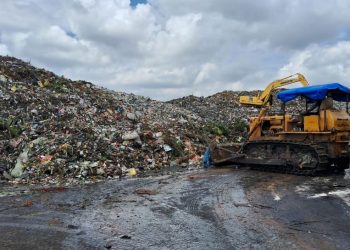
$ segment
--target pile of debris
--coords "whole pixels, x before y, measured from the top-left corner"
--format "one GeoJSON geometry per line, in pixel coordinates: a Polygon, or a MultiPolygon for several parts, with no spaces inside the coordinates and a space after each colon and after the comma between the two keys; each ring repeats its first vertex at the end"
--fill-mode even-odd
{"type": "Polygon", "coordinates": [[[83,81],[73,81],[56,75],[43,69],[36,68],[16,58],[0,56],[0,177],[25,182],[55,182],[62,178],[66,181],[79,179],[86,180],[100,179],[125,175],[132,169],[132,173],[150,169],[158,169],[169,166],[184,166],[199,165],[204,148],[213,141],[220,142],[231,140],[229,133],[223,133],[222,128],[208,124],[199,114],[171,104],[152,100],[145,97],[108,90],[83,81]]]}
{"type": "Polygon", "coordinates": [[[245,91],[225,91],[206,97],[197,97],[192,95],[172,100],[168,102],[177,106],[184,108],[193,112],[204,119],[208,122],[213,122],[221,124],[233,124],[239,122],[243,119],[243,120],[247,120],[250,115],[254,115],[258,114],[259,110],[255,108],[251,107],[244,107],[239,104],[239,96],[244,95],[256,95],[258,91],[253,91],[249,92],[245,91]]]}
{"type": "MultiPolygon", "coordinates": [[[[258,116],[260,109],[258,108],[247,106],[242,106],[239,102],[239,96],[258,96],[260,91],[224,91],[207,97],[197,97],[192,95],[172,100],[168,102],[179,107],[184,108],[203,118],[207,123],[216,124],[225,127],[231,132],[230,139],[238,140],[244,133],[250,117],[258,116]]],[[[285,89],[278,89],[272,92],[273,101],[268,113],[270,115],[275,115],[282,114],[282,103],[276,98],[277,92],[284,90],[285,89]]],[[[297,99],[298,100],[289,102],[286,108],[286,112],[294,114],[298,114],[306,108],[303,100],[297,99]]]]}
{"type": "Polygon", "coordinates": [[[211,124],[211,127],[217,128],[234,142],[240,142],[246,138],[248,122],[250,117],[259,115],[260,110],[253,107],[242,106],[239,102],[239,98],[241,95],[254,96],[258,95],[258,91],[224,91],[207,97],[197,97],[192,95],[172,100],[168,102],[179,107],[186,109],[201,117],[205,122],[207,124],[211,124]]]}

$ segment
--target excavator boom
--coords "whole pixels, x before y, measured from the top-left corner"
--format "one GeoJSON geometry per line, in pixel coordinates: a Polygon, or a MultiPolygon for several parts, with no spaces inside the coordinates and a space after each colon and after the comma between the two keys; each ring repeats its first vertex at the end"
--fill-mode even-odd
{"type": "Polygon", "coordinates": [[[240,99],[240,103],[244,105],[254,106],[257,107],[262,108],[257,119],[255,119],[252,125],[251,127],[250,125],[249,137],[253,135],[256,129],[260,126],[264,116],[265,116],[268,110],[270,105],[269,101],[271,96],[272,91],[280,87],[288,85],[296,82],[300,82],[303,86],[308,86],[309,84],[304,75],[300,74],[301,73],[296,73],[296,74],[277,80],[270,83],[260,95],[255,97],[245,96],[241,96],[240,99]]]}
{"type": "Polygon", "coordinates": [[[248,96],[241,96],[240,99],[240,104],[245,105],[260,107],[262,107],[269,106],[269,102],[271,95],[272,91],[277,88],[290,84],[297,82],[300,82],[303,86],[307,86],[309,85],[307,81],[303,75],[299,73],[292,75],[275,81],[271,82],[260,95],[254,97],[248,96]]]}

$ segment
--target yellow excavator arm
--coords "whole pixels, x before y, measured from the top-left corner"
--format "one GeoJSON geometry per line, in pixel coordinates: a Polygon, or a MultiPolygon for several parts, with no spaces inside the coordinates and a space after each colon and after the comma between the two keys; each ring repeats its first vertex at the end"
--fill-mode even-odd
{"type": "Polygon", "coordinates": [[[277,88],[290,84],[297,82],[299,82],[304,86],[308,86],[309,84],[305,77],[302,74],[298,73],[293,75],[271,82],[259,96],[254,97],[246,96],[241,96],[240,99],[240,103],[244,105],[248,105],[262,108],[257,119],[254,119],[254,120],[250,127],[249,136],[251,136],[260,125],[269,108],[270,104],[271,103],[269,103],[272,91],[277,88]]]}
{"type": "Polygon", "coordinates": [[[240,96],[240,104],[244,105],[248,105],[252,106],[261,107],[269,106],[269,102],[271,95],[272,91],[277,88],[290,84],[297,82],[300,82],[303,86],[307,86],[309,85],[307,81],[303,75],[299,73],[271,82],[260,95],[254,97],[248,96],[240,96]]]}

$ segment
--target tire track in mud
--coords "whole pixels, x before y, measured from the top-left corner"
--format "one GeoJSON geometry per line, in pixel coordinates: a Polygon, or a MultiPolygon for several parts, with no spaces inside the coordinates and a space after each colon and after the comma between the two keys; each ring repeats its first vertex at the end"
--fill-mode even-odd
{"type": "MultiPolygon", "coordinates": [[[[230,239],[229,231],[228,233],[225,228],[222,224],[220,217],[216,213],[215,205],[219,195],[223,189],[223,185],[213,180],[218,176],[212,175],[208,176],[203,176],[198,180],[189,180],[186,185],[183,186],[183,190],[179,193],[180,195],[179,199],[173,203],[178,209],[184,212],[194,216],[197,218],[196,220],[204,221],[208,226],[210,237],[214,239],[220,239],[220,242],[217,247],[221,249],[230,249],[234,248],[234,247],[230,239]]],[[[219,178],[225,178],[222,174],[219,178]]]]}
{"type": "Polygon", "coordinates": [[[216,187],[216,193],[212,196],[216,197],[216,202],[214,205],[215,208],[217,221],[229,232],[230,237],[234,239],[234,246],[239,249],[243,248],[256,249],[269,249],[269,244],[266,244],[270,239],[271,234],[267,233],[265,228],[261,227],[258,223],[257,219],[253,211],[258,207],[261,209],[265,206],[260,206],[255,201],[251,201],[247,198],[245,189],[241,184],[241,177],[244,176],[249,175],[249,171],[241,170],[236,171],[233,171],[228,175],[218,180],[216,187]],[[260,245],[265,242],[265,246],[260,245]]]}
{"type": "Polygon", "coordinates": [[[251,207],[247,206],[237,206],[237,204],[247,204],[243,190],[238,184],[237,177],[234,172],[236,170],[230,169],[215,169],[205,172],[189,181],[189,184],[181,194],[180,203],[176,204],[178,208],[197,217],[198,219],[206,221],[211,224],[216,238],[220,239],[225,249],[248,247],[254,246],[257,242],[255,237],[250,237],[245,231],[247,230],[246,226],[242,224],[241,219],[245,217],[251,207]]]}
{"type": "MultiPolygon", "coordinates": [[[[107,245],[115,249],[261,249],[276,249],[341,248],[349,245],[349,207],[334,195],[331,186],[334,182],[338,191],[348,188],[349,180],[340,181],[339,176],[327,180],[229,168],[218,168],[157,177],[128,179],[120,181],[115,180],[72,189],[58,193],[38,193],[29,195],[0,198],[0,229],[9,240],[13,237],[28,239],[38,234],[38,242],[52,239],[52,246],[59,246],[65,248],[102,249],[107,245]],[[306,197],[321,192],[328,192],[330,196],[311,199],[306,197]],[[135,191],[140,188],[157,191],[152,194],[140,194],[135,191]],[[33,199],[33,206],[22,207],[28,199],[33,199]],[[78,226],[68,228],[69,223],[78,226]]],[[[26,246],[33,247],[35,243],[28,241],[26,246]]],[[[0,237],[0,246],[6,239],[0,237]]]]}
{"type": "Polygon", "coordinates": [[[1,205],[7,205],[8,207],[0,213],[0,249],[59,249],[65,246],[69,248],[78,244],[85,248],[89,248],[89,245],[80,240],[78,236],[81,232],[80,228],[70,224],[71,215],[65,211],[53,209],[50,208],[50,204],[40,204],[41,199],[41,195],[35,194],[33,196],[27,195],[15,197],[16,202],[11,202],[13,206],[9,206],[9,197],[5,197],[8,199],[3,199],[1,205]],[[30,203],[26,203],[30,197],[30,203]]]}
{"type": "MultiPolygon", "coordinates": [[[[127,240],[120,240],[119,238],[124,235],[131,236],[130,232],[135,232],[138,225],[137,220],[143,219],[142,218],[144,210],[140,210],[138,214],[138,209],[144,205],[145,199],[135,194],[135,190],[139,188],[152,186],[158,184],[160,180],[168,179],[170,177],[162,177],[158,178],[144,178],[128,179],[120,181],[113,181],[96,184],[90,194],[90,196],[95,198],[91,199],[91,203],[87,209],[83,211],[74,221],[78,224],[82,225],[82,227],[87,233],[84,239],[91,241],[91,237],[93,237],[95,241],[103,242],[116,240],[121,249],[142,249],[141,244],[138,248],[137,242],[132,248],[127,240]]],[[[145,235],[139,233],[137,236],[139,242],[147,242],[149,238],[145,235]]]]}

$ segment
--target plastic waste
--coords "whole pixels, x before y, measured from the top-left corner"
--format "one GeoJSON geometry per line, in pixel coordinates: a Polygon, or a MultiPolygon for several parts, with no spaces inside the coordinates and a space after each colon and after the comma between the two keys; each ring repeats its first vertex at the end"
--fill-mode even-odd
{"type": "Polygon", "coordinates": [[[132,177],[137,175],[137,172],[135,168],[130,168],[128,172],[129,176],[131,176],[132,177]]]}
{"type": "Polygon", "coordinates": [[[203,164],[205,168],[206,168],[210,167],[212,163],[211,154],[210,148],[207,148],[203,156],[203,164]]]}

